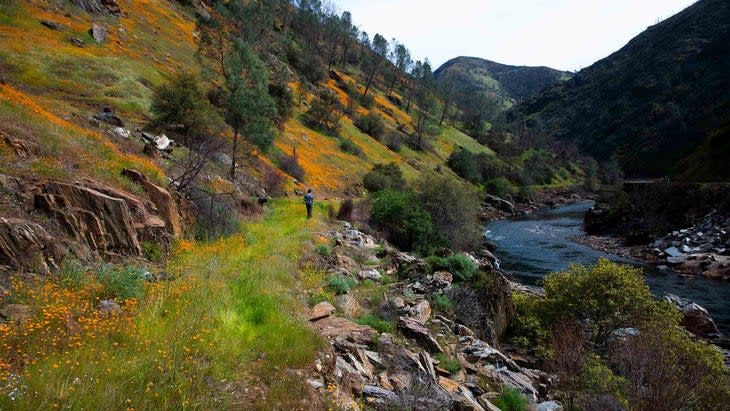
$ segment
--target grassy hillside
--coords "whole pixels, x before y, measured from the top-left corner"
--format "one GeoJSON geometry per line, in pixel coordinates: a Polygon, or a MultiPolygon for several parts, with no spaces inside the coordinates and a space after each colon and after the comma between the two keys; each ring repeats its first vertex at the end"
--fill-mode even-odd
{"type": "MultiPolygon", "coordinates": [[[[157,164],[141,155],[142,143],[122,139],[88,124],[90,115],[108,106],[127,122],[126,127],[133,130],[147,121],[153,87],[164,82],[177,71],[198,71],[195,57],[194,12],[174,2],[163,3],[143,0],[123,4],[124,18],[100,14],[91,14],[67,2],[49,3],[43,1],[5,2],[0,5],[2,18],[0,29],[1,58],[0,77],[5,83],[0,91],[0,132],[26,142],[38,152],[26,159],[14,158],[3,165],[5,172],[25,170],[28,175],[36,174],[60,178],[70,178],[75,175],[90,175],[125,184],[118,173],[122,168],[134,165],[161,179],[166,163],[157,164]],[[109,33],[104,43],[96,43],[88,32],[93,22],[104,25],[109,33]],[[42,25],[42,20],[63,24],[64,30],[53,30],[42,25]],[[83,49],[72,44],[70,38],[80,39],[86,43],[83,49]]],[[[336,195],[353,188],[374,164],[393,161],[401,164],[407,177],[412,178],[421,170],[434,168],[444,163],[457,144],[478,152],[492,152],[458,130],[446,126],[431,143],[433,150],[417,151],[406,146],[398,153],[354,127],[352,117],[367,114],[368,110],[361,107],[355,115],[343,117],[340,137],[356,144],[364,152],[359,157],[340,150],[340,140],[305,127],[301,120],[306,104],[295,108],[295,113],[275,139],[274,145],[278,151],[290,154],[295,146],[305,173],[304,184],[324,194],[336,195]]],[[[389,130],[394,130],[398,124],[407,126],[413,119],[390,101],[380,91],[374,90],[375,106],[371,108],[382,115],[389,130]]],[[[342,95],[344,105],[348,96],[331,79],[325,85],[342,95]]],[[[11,150],[7,143],[0,146],[0,152],[10,160],[11,150]]],[[[358,77],[340,74],[363,90],[358,77]]],[[[270,164],[277,159],[269,153],[258,157],[270,164]]],[[[304,90],[305,100],[311,100],[311,95],[304,90]]],[[[357,68],[351,68],[351,74],[360,74],[357,68]]],[[[257,169],[249,169],[250,174],[257,175],[257,169]]]]}
{"type": "Polygon", "coordinates": [[[244,404],[260,409],[274,403],[285,409],[298,408],[317,400],[307,396],[306,383],[287,371],[309,367],[324,343],[303,318],[303,306],[299,292],[315,291],[324,284],[323,274],[299,269],[298,257],[316,242],[315,233],[324,227],[322,219],[305,220],[299,202],[276,202],[261,221],[247,224],[243,233],[210,243],[179,242],[165,269],[176,281],[163,281],[144,286],[117,273],[127,293],[140,289],[141,294],[121,302],[122,312],[107,314],[96,309],[99,294],[104,288],[95,280],[99,274],[68,264],[59,275],[31,282],[16,280],[10,290],[14,304],[35,304],[37,314],[20,334],[0,323],[0,345],[4,353],[0,363],[0,377],[9,384],[0,394],[0,409],[229,409],[244,404]],[[27,361],[21,384],[8,361],[27,361]]]}
{"type": "Polygon", "coordinates": [[[558,81],[564,80],[570,77],[571,73],[553,69],[548,67],[511,66],[476,57],[457,57],[446,62],[435,71],[436,78],[441,81],[449,77],[466,90],[486,91],[499,101],[502,105],[507,107],[533,94],[558,81]]]}
{"type": "Polygon", "coordinates": [[[533,131],[577,144],[581,149],[603,161],[616,158],[629,176],[644,177],[670,176],[701,181],[722,181],[730,178],[727,165],[730,116],[730,99],[728,95],[730,64],[730,4],[719,0],[701,0],[678,14],[649,28],[615,53],[576,74],[570,81],[557,84],[516,106],[510,114],[514,121],[523,122],[533,131]]]}

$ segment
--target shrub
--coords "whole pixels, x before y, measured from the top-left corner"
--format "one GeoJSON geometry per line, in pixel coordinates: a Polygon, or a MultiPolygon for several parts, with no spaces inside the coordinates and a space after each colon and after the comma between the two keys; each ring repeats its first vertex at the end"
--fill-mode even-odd
{"type": "Polygon", "coordinates": [[[487,312],[476,290],[470,286],[466,285],[462,285],[446,290],[445,294],[451,300],[453,309],[452,310],[455,320],[471,329],[479,334],[489,326],[485,327],[485,321],[487,318],[487,312]]]}
{"type": "Polygon", "coordinates": [[[215,108],[209,101],[197,77],[191,74],[183,73],[178,73],[168,82],[161,85],[154,89],[151,107],[151,120],[147,126],[153,130],[171,133],[180,138],[180,142],[188,147],[197,145],[198,140],[204,139],[221,129],[223,121],[215,108]]]}
{"type": "Polygon", "coordinates": [[[428,254],[437,247],[443,244],[441,237],[427,212],[420,208],[412,194],[393,190],[385,190],[380,192],[375,196],[370,213],[370,220],[373,225],[385,232],[389,240],[398,247],[407,251],[416,251],[422,254],[428,254]]]}
{"type": "Polygon", "coordinates": [[[387,147],[392,151],[396,152],[400,152],[401,146],[404,139],[400,133],[396,132],[392,132],[385,137],[384,142],[387,147]]]}
{"type": "Polygon", "coordinates": [[[352,198],[347,198],[342,202],[336,215],[337,220],[344,221],[352,221],[352,216],[354,208],[354,204],[352,198]]]}
{"type": "Polygon", "coordinates": [[[339,121],[342,116],[342,106],[339,97],[333,92],[327,89],[321,89],[318,93],[309,109],[305,114],[304,119],[306,124],[313,128],[322,130],[329,133],[335,134],[339,129],[339,121]]]}
{"type": "Polygon", "coordinates": [[[321,61],[312,53],[306,53],[306,56],[302,59],[299,67],[297,67],[299,70],[310,83],[315,84],[325,79],[327,75],[325,68],[321,61]]]}
{"type": "Polygon", "coordinates": [[[286,173],[298,180],[303,182],[305,175],[305,171],[298,161],[298,155],[295,148],[291,155],[281,154],[278,158],[279,167],[286,173]]]}
{"type": "Polygon", "coordinates": [[[360,116],[356,118],[353,124],[360,130],[378,140],[380,140],[385,130],[385,125],[382,117],[378,114],[372,111],[364,116],[360,116]]]}
{"type": "Polygon", "coordinates": [[[339,146],[342,151],[360,157],[364,156],[364,154],[360,147],[348,139],[342,138],[339,146]]]}
{"type": "Polygon", "coordinates": [[[95,273],[100,284],[104,285],[104,290],[102,293],[102,298],[115,298],[123,301],[127,299],[140,297],[142,294],[144,270],[131,266],[127,266],[121,269],[114,267],[108,266],[95,273]]]}
{"type": "Polygon", "coordinates": [[[314,306],[319,303],[324,302],[332,302],[333,300],[332,296],[330,293],[326,292],[317,292],[319,293],[314,293],[309,295],[308,300],[308,302],[310,306],[314,306]]]}
{"type": "Polygon", "coordinates": [[[602,257],[595,266],[571,265],[567,271],[550,274],[544,278],[545,299],[541,301],[541,313],[548,323],[556,323],[560,320],[572,320],[585,326],[593,344],[600,346],[608,340],[617,330],[628,327],[638,327],[656,317],[672,317],[672,313],[667,311],[665,304],[656,301],[642,278],[640,269],[612,262],[602,257]]]}
{"type": "Polygon", "coordinates": [[[500,197],[504,198],[510,196],[514,193],[514,186],[505,177],[502,176],[488,179],[485,184],[486,191],[490,194],[500,197]]]}
{"type": "Polygon", "coordinates": [[[514,388],[508,388],[500,394],[493,402],[493,404],[503,411],[527,411],[529,403],[528,399],[522,395],[520,391],[514,388]]]}
{"type": "Polygon", "coordinates": [[[399,166],[393,162],[388,164],[376,164],[371,171],[366,174],[363,179],[364,188],[373,193],[387,189],[401,190],[405,185],[405,180],[399,166]]]}
{"type": "Polygon", "coordinates": [[[162,246],[158,243],[151,242],[147,241],[142,241],[141,246],[143,253],[148,260],[152,262],[157,262],[161,261],[163,257],[163,253],[162,246]]]}
{"type": "Polygon", "coordinates": [[[453,307],[453,303],[449,297],[443,294],[438,294],[433,297],[433,305],[436,310],[442,312],[449,312],[453,307]]]}
{"type": "Polygon", "coordinates": [[[334,275],[328,278],[327,288],[332,291],[336,294],[339,295],[348,293],[350,289],[354,288],[356,285],[356,281],[350,278],[345,278],[334,275]]]}
{"type": "Polygon", "coordinates": [[[510,335],[517,345],[525,349],[530,351],[539,357],[545,357],[550,341],[550,332],[548,328],[544,323],[540,311],[540,301],[535,297],[518,293],[513,293],[513,301],[515,305],[516,313],[510,324],[510,335]]]}
{"type": "Polygon", "coordinates": [[[452,152],[447,161],[448,166],[459,176],[469,181],[474,182],[481,180],[481,176],[478,169],[474,154],[468,150],[462,147],[457,147],[457,149],[452,152]]]}
{"type": "Polygon", "coordinates": [[[206,191],[192,187],[188,192],[190,198],[195,208],[195,237],[199,240],[209,241],[238,232],[240,228],[240,222],[235,211],[235,206],[233,202],[232,196],[214,195],[206,191]]]}
{"type": "Polygon", "coordinates": [[[447,271],[451,273],[457,281],[469,281],[476,278],[478,271],[476,264],[470,259],[464,255],[460,254],[453,254],[446,257],[431,256],[426,259],[432,271],[447,271]]]}
{"type": "Polygon", "coordinates": [[[456,359],[447,357],[444,353],[438,353],[433,357],[439,361],[439,366],[447,371],[452,374],[456,373],[462,369],[461,363],[456,359]]]}
{"type": "Polygon", "coordinates": [[[360,96],[359,101],[362,107],[369,109],[370,108],[375,104],[375,100],[373,96],[369,94],[363,96],[362,95],[360,96]]]}
{"type": "Polygon", "coordinates": [[[723,357],[717,348],[702,341],[696,340],[674,324],[658,322],[641,328],[636,335],[629,336],[622,341],[612,362],[617,363],[617,374],[626,379],[625,393],[628,401],[635,409],[650,410],[666,409],[679,410],[725,410],[730,402],[730,380],[723,362],[723,357]]]}
{"type": "Polygon", "coordinates": [[[479,229],[478,215],[481,207],[480,198],[472,187],[452,176],[432,172],[423,174],[413,183],[416,194],[416,203],[430,215],[434,224],[452,249],[462,250],[475,247],[482,242],[482,234],[479,229]]]}
{"type": "Polygon", "coordinates": [[[65,260],[61,265],[59,273],[60,284],[65,288],[77,289],[89,285],[93,280],[91,277],[87,268],[72,260],[65,260]]]}
{"type": "Polygon", "coordinates": [[[364,316],[353,321],[358,324],[369,326],[381,333],[389,333],[394,331],[395,327],[393,323],[389,321],[383,319],[376,315],[371,313],[364,316]]]}
{"type": "Polygon", "coordinates": [[[332,255],[332,251],[330,247],[326,244],[321,244],[316,246],[314,250],[319,256],[324,257],[328,257],[332,255]]]}

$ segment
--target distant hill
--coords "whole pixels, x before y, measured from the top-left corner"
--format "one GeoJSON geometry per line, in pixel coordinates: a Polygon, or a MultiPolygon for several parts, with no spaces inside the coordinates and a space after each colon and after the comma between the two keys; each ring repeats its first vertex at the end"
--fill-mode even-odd
{"type": "Polygon", "coordinates": [[[576,74],[571,80],[557,84],[527,99],[512,109],[508,116],[511,120],[524,122],[530,130],[576,143],[581,149],[601,160],[616,158],[628,176],[657,177],[668,175],[688,180],[715,181],[730,179],[730,52],[730,4],[725,0],[701,0],[678,14],[647,29],[618,51],[576,74]]]}
{"type": "Polygon", "coordinates": [[[507,65],[475,57],[457,57],[446,62],[434,72],[438,82],[448,77],[452,78],[462,87],[469,90],[486,90],[506,106],[510,106],[516,102],[543,89],[559,80],[570,78],[571,73],[545,67],[515,66],[507,65]]]}

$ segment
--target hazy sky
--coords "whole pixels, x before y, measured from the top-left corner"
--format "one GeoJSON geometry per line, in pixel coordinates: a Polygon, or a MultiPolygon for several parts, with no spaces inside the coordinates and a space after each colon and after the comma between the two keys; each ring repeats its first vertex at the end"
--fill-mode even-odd
{"type": "Polygon", "coordinates": [[[395,37],[409,48],[416,59],[430,58],[434,69],[455,56],[476,56],[507,64],[539,66],[543,65],[565,70],[577,70],[585,67],[617,50],[649,26],[680,11],[696,1],[689,0],[419,0],[332,0],[340,10],[348,10],[352,13],[354,22],[371,35],[379,33],[390,39],[395,37]]]}

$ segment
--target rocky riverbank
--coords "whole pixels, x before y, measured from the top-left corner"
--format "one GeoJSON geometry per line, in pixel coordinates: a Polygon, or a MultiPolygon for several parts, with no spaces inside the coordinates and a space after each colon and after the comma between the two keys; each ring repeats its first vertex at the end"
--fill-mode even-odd
{"type": "Polygon", "coordinates": [[[708,278],[730,281],[730,214],[721,213],[716,211],[708,214],[697,221],[694,225],[669,232],[649,244],[637,245],[626,245],[624,238],[596,235],[586,235],[573,238],[574,241],[605,252],[641,261],[658,266],[660,268],[691,275],[701,275],[708,278]]]}
{"type": "Polygon", "coordinates": [[[338,229],[326,234],[335,244],[329,252],[323,252],[315,258],[330,276],[330,282],[342,281],[359,285],[340,289],[334,301],[322,301],[313,306],[307,317],[313,327],[329,341],[330,346],[317,361],[318,374],[308,380],[309,384],[340,407],[348,409],[372,408],[497,410],[493,401],[504,387],[516,388],[539,410],[560,410],[552,391],[554,377],[542,371],[522,366],[499,348],[499,342],[514,312],[511,282],[493,266],[495,259],[488,250],[464,256],[472,261],[484,272],[484,287],[472,287],[467,282],[454,286],[459,278],[449,271],[433,271],[427,262],[412,255],[398,251],[343,222],[338,229]]]}
{"type": "Polygon", "coordinates": [[[595,200],[597,196],[578,186],[549,188],[536,190],[528,201],[516,201],[510,197],[506,198],[502,198],[492,195],[487,195],[482,205],[480,216],[480,221],[487,222],[522,215],[530,214],[538,211],[584,201],[595,200]]]}

